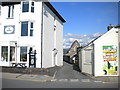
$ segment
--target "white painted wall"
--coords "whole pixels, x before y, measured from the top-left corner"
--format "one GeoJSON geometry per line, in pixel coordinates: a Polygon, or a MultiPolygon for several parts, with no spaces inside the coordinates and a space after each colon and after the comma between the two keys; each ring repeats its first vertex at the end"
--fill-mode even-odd
{"type": "Polygon", "coordinates": [[[56,17],[57,22],[56,20],[56,47],[58,51],[56,62],[56,65],[59,66],[63,66],[63,25],[61,21],[57,18],[56,17]]]}
{"type": "Polygon", "coordinates": [[[54,48],[54,15],[52,11],[44,4],[44,7],[43,12],[47,14],[47,17],[45,14],[43,17],[43,24],[44,22],[43,26],[44,24],[43,29],[43,33],[44,31],[43,36],[43,57],[42,61],[43,63],[43,67],[46,68],[46,66],[49,67],[51,67],[53,61],[52,58],[52,51],[54,48]]]}
{"type": "Polygon", "coordinates": [[[43,51],[43,66],[45,69],[47,65],[49,67],[57,65],[58,66],[62,66],[63,64],[63,47],[62,49],[63,44],[62,39],[63,39],[62,35],[63,37],[63,27],[62,23],[48,7],[44,4],[44,13],[45,13],[43,17],[44,17],[43,19],[44,25],[43,30],[44,32],[43,37],[44,35],[43,40],[43,48],[44,46],[43,51]],[[58,51],[58,52],[55,59],[54,60],[53,50],[55,47],[58,51]],[[54,23],[55,25],[54,16],[56,20],[56,27],[54,31],[54,23]]]}
{"type": "MultiPolygon", "coordinates": [[[[94,42],[94,55],[95,61],[94,59],[95,63],[94,61],[95,69],[95,76],[104,76],[103,71],[103,51],[102,46],[107,46],[114,45],[118,47],[118,33],[115,32],[119,29],[112,28],[112,29],[96,40],[94,42]]],[[[117,61],[119,61],[118,59],[117,61]]]]}

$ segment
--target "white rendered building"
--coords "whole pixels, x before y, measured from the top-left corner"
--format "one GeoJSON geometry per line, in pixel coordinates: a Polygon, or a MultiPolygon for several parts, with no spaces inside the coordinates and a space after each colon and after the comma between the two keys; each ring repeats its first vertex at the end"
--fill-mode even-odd
{"type": "Polygon", "coordinates": [[[116,26],[112,28],[111,29],[101,36],[97,38],[84,47],[82,48],[80,48],[79,53],[79,65],[81,72],[90,74],[94,76],[119,76],[120,74],[119,70],[120,68],[120,64],[119,66],[120,61],[119,56],[120,51],[119,44],[118,39],[119,41],[119,31],[120,33],[118,26],[116,28],[116,26]]]}
{"type": "Polygon", "coordinates": [[[0,66],[11,66],[13,62],[14,63],[26,63],[26,66],[29,67],[29,51],[31,47],[33,49],[31,50],[36,50],[36,68],[47,68],[57,66],[62,66],[63,64],[63,24],[65,21],[61,16],[53,7],[49,2],[33,1],[23,1],[19,2],[3,2],[0,8],[0,66]]]}

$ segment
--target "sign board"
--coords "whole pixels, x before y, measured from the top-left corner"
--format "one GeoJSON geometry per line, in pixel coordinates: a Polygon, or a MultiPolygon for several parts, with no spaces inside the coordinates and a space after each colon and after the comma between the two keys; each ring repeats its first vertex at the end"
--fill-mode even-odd
{"type": "Polygon", "coordinates": [[[15,30],[15,25],[7,25],[9,26],[4,26],[4,34],[14,34],[15,30]]]}
{"type": "Polygon", "coordinates": [[[36,51],[34,51],[34,54],[30,49],[29,54],[29,67],[34,67],[35,69],[36,65],[36,51]]]}
{"type": "Polygon", "coordinates": [[[117,70],[118,66],[117,55],[117,47],[113,45],[111,46],[103,46],[103,67],[104,75],[117,75],[117,71],[119,70],[117,70]]]}

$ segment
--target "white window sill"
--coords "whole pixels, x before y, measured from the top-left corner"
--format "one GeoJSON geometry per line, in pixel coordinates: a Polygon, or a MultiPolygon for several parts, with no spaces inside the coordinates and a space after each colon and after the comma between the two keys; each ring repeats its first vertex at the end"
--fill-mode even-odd
{"type": "Polygon", "coordinates": [[[8,18],[5,19],[15,19],[12,17],[8,18]]]}

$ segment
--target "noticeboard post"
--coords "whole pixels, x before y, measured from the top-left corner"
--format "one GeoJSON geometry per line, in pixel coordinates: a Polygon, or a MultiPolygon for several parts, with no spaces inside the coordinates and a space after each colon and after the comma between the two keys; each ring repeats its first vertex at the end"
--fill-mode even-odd
{"type": "Polygon", "coordinates": [[[35,49],[33,53],[33,51],[29,51],[29,67],[31,67],[35,68],[36,66],[36,51],[35,49]]]}

